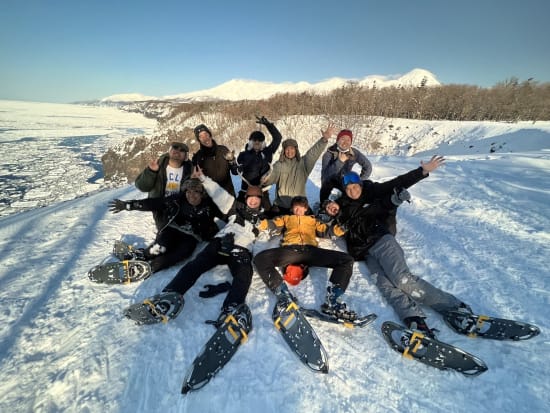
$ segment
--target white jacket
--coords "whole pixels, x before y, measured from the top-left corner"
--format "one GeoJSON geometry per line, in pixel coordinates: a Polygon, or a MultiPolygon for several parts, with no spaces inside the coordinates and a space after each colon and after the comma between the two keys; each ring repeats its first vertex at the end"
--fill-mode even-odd
{"type": "Polygon", "coordinates": [[[247,207],[238,201],[218,184],[210,178],[203,175],[200,179],[205,189],[208,194],[216,204],[222,213],[227,216],[227,223],[214,237],[220,238],[229,233],[234,233],[234,245],[247,249],[251,252],[255,241],[258,231],[253,223],[246,219],[239,219],[239,207],[244,208],[247,207]]]}

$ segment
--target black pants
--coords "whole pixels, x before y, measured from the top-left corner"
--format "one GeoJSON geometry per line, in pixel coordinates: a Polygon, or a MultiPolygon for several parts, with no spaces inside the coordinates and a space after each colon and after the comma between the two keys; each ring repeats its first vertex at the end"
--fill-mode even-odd
{"type": "Polygon", "coordinates": [[[287,246],[265,250],[259,253],[254,259],[257,271],[264,282],[273,293],[282,284],[283,279],[275,267],[283,267],[289,264],[305,264],[311,267],[314,266],[334,269],[329,279],[331,283],[345,291],[348,286],[352,273],[354,259],[349,254],[342,252],[330,250],[312,246],[300,246],[287,246]]]}
{"type": "Polygon", "coordinates": [[[150,264],[153,272],[156,272],[174,265],[179,262],[183,261],[192,255],[199,241],[191,235],[182,232],[174,228],[166,227],[158,234],[155,243],[145,249],[145,257],[150,264]],[[151,247],[155,247],[155,244],[165,248],[165,252],[158,255],[152,254],[150,252],[151,247]]]}
{"type": "Polygon", "coordinates": [[[224,301],[223,306],[232,305],[236,305],[244,303],[251,283],[253,273],[251,259],[251,253],[247,250],[243,248],[235,247],[229,256],[219,254],[221,244],[219,238],[214,238],[193,260],[184,265],[163,291],[173,291],[184,294],[192,287],[202,274],[218,265],[227,265],[233,278],[232,285],[224,301]]]}

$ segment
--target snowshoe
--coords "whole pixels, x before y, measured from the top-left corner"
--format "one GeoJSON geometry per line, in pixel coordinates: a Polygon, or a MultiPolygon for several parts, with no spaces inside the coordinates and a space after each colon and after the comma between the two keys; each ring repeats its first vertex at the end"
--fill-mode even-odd
{"type": "Polygon", "coordinates": [[[382,333],[385,339],[394,350],[402,354],[405,358],[418,361],[424,364],[443,370],[453,370],[461,373],[467,376],[476,376],[482,373],[488,369],[485,363],[477,357],[457,347],[430,337],[419,331],[413,331],[393,322],[387,321],[382,324],[382,333]]]}
{"type": "Polygon", "coordinates": [[[194,361],[187,373],[181,390],[182,394],[187,394],[188,392],[198,390],[208,383],[227,363],[233,357],[240,345],[246,342],[248,338],[248,334],[252,328],[252,316],[249,308],[246,304],[242,304],[234,308],[229,312],[223,312],[225,315],[221,323],[217,326],[217,330],[205,345],[194,361]]]}
{"type": "Polygon", "coordinates": [[[302,363],[315,372],[328,373],[329,368],[328,363],[328,356],[324,347],[313,328],[302,313],[293,298],[289,292],[279,294],[278,300],[273,310],[272,317],[275,326],[289,347],[299,358],[302,363]]]}
{"type": "Polygon", "coordinates": [[[351,319],[347,317],[340,317],[336,315],[332,315],[319,311],[315,309],[311,309],[301,308],[301,311],[306,317],[315,318],[319,320],[336,324],[340,324],[347,328],[364,327],[368,325],[374,321],[377,317],[377,315],[373,313],[366,315],[362,316],[356,315],[351,319]]]}
{"type": "Polygon", "coordinates": [[[88,276],[91,281],[99,283],[114,284],[125,284],[143,280],[149,277],[153,273],[148,262],[136,260],[125,260],[123,261],[106,263],[98,265],[89,270],[88,276]]]}
{"type": "Polygon", "coordinates": [[[125,317],[135,321],[138,325],[145,324],[165,323],[172,319],[176,318],[183,308],[184,302],[183,296],[176,292],[164,292],[144,300],[143,302],[134,304],[125,309],[124,312],[125,317]]]}
{"type": "Polygon", "coordinates": [[[511,340],[516,341],[529,339],[538,335],[540,330],[537,326],[523,322],[513,320],[498,318],[482,315],[477,315],[458,309],[460,310],[449,311],[443,316],[445,323],[458,333],[466,335],[470,337],[476,337],[499,340],[511,340]]]}

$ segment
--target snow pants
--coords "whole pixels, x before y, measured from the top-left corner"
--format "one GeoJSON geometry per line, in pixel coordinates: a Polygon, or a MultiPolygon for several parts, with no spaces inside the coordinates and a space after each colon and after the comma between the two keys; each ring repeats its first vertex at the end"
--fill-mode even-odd
{"type": "Polygon", "coordinates": [[[253,271],[252,268],[252,257],[249,251],[241,247],[235,246],[229,255],[223,255],[219,253],[221,246],[220,238],[214,238],[195,258],[184,265],[171,281],[162,291],[173,291],[184,294],[192,287],[202,274],[218,265],[227,265],[233,278],[231,287],[224,301],[223,306],[236,305],[244,303],[251,283],[253,271]]]}
{"type": "Polygon", "coordinates": [[[174,265],[179,262],[183,261],[192,255],[199,241],[193,236],[182,232],[174,228],[166,227],[157,236],[156,242],[145,249],[145,257],[151,266],[152,272],[156,272],[174,265]],[[161,246],[166,250],[163,252],[157,252],[154,250],[161,246]]]}
{"type": "Polygon", "coordinates": [[[454,296],[439,289],[426,281],[411,273],[405,261],[404,252],[393,236],[388,234],[380,239],[369,249],[369,253],[365,258],[368,269],[375,280],[376,285],[386,300],[394,309],[401,320],[412,316],[426,317],[419,305],[427,305],[439,313],[443,313],[448,310],[457,308],[462,302],[454,296]]]}
{"type": "Polygon", "coordinates": [[[333,270],[329,280],[334,285],[340,287],[344,292],[348,286],[351,277],[354,259],[346,253],[337,251],[330,250],[308,245],[304,246],[295,245],[297,246],[287,246],[265,250],[255,256],[254,261],[257,271],[264,282],[273,293],[282,284],[283,279],[276,267],[283,267],[289,264],[304,264],[310,266],[332,268],[333,270]]]}

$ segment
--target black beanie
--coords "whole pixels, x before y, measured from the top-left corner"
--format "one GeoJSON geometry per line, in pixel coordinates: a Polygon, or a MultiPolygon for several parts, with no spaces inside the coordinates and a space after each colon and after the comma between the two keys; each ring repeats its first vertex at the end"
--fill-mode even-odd
{"type": "Polygon", "coordinates": [[[249,139],[251,141],[258,141],[262,142],[265,141],[265,135],[260,131],[254,131],[250,134],[249,139]]]}
{"type": "Polygon", "coordinates": [[[197,139],[198,139],[200,132],[204,131],[208,133],[211,137],[212,135],[212,134],[208,127],[202,123],[194,128],[194,134],[197,139]]]}

